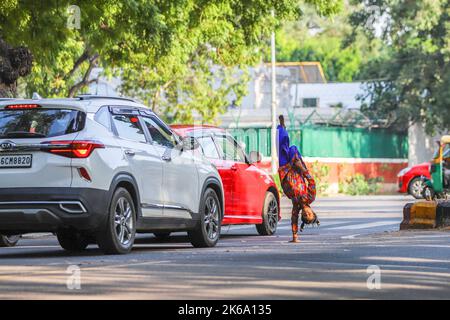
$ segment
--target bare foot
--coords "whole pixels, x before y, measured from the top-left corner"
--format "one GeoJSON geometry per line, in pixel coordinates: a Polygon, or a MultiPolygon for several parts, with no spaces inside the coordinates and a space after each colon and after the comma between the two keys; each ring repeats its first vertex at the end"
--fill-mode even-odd
{"type": "Polygon", "coordinates": [[[293,239],[288,242],[291,243],[298,243],[301,242],[297,239],[299,238],[293,238],[293,239]]]}

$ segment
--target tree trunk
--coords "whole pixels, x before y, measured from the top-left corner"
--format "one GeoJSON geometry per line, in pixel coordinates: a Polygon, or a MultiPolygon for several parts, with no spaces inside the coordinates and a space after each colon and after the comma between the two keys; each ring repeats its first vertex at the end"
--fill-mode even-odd
{"type": "MultiPolygon", "coordinates": [[[[72,86],[69,90],[68,96],[72,98],[76,95],[78,91],[92,83],[98,81],[98,79],[89,79],[92,71],[97,65],[98,59],[99,59],[99,55],[100,54],[96,53],[94,55],[90,56],[87,55],[87,58],[83,59],[82,61],[88,60],[89,64],[89,66],[85,73],[80,81],[72,86]]],[[[81,57],[79,60],[80,61],[81,57]]]]}
{"type": "Polygon", "coordinates": [[[16,96],[17,94],[16,85],[14,84],[7,85],[3,83],[0,83],[0,98],[12,98],[16,96]]]}
{"type": "Polygon", "coordinates": [[[13,48],[2,39],[0,37],[0,97],[16,97],[17,93],[17,81],[19,77],[23,77],[29,74],[32,68],[33,56],[27,47],[19,47],[13,48]]]}

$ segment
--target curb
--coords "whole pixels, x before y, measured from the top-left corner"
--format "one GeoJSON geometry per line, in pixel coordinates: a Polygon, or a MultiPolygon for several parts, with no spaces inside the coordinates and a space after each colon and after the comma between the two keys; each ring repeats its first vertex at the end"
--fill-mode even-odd
{"type": "Polygon", "coordinates": [[[403,220],[400,225],[400,230],[413,229],[429,229],[449,227],[450,225],[450,202],[448,201],[439,202],[429,201],[420,201],[413,203],[407,203],[403,209],[403,220]]]}

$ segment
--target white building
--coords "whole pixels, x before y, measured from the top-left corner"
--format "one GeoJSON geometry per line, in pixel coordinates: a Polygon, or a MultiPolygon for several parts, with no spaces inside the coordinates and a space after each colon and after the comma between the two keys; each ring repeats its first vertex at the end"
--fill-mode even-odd
{"type": "MultiPolygon", "coordinates": [[[[357,97],[364,95],[364,86],[361,82],[343,83],[326,83],[320,64],[316,63],[279,63],[276,70],[277,76],[277,109],[279,114],[284,114],[286,118],[294,118],[301,121],[312,116],[316,118],[310,120],[322,122],[335,116],[337,112],[359,110],[362,102],[357,97]]],[[[248,95],[244,98],[241,107],[231,107],[228,112],[220,117],[221,125],[225,127],[269,127],[271,123],[271,70],[270,65],[262,65],[251,70],[251,80],[248,86],[248,95]]]]}
{"type": "MultiPolygon", "coordinates": [[[[335,116],[337,112],[344,110],[358,110],[361,104],[357,97],[363,94],[363,84],[359,82],[349,83],[327,83],[319,62],[299,62],[297,63],[278,63],[276,68],[277,92],[277,108],[279,114],[284,114],[287,120],[294,118],[301,121],[310,117],[312,122],[322,122],[335,116]]],[[[224,127],[269,127],[271,123],[271,64],[261,64],[260,66],[249,69],[251,80],[248,85],[248,94],[243,98],[241,106],[234,106],[233,97],[230,97],[230,107],[228,112],[220,116],[220,125],[224,127]]],[[[107,79],[100,77],[96,83],[92,83],[89,88],[89,93],[94,94],[112,96],[118,95],[118,88],[121,82],[118,78],[107,79]]],[[[94,69],[92,77],[97,77],[101,69],[94,69]]]]}

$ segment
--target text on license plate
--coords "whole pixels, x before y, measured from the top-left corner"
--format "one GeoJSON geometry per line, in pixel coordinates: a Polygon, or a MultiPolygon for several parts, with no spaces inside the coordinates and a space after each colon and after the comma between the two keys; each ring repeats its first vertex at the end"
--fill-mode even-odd
{"type": "Polygon", "coordinates": [[[0,155],[0,168],[28,168],[32,166],[32,156],[31,154],[27,154],[25,155],[0,155]]]}

